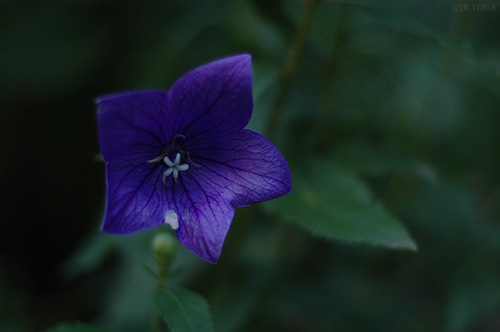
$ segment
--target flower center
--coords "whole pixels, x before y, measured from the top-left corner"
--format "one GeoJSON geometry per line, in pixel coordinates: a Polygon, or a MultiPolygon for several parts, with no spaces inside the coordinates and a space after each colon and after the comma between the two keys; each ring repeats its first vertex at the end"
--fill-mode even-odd
{"type": "Polygon", "coordinates": [[[163,161],[168,167],[166,171],[164,172],[163,177],[163,181],[164,185],[165,183],[166,178],[172,174],[175,182],[177,183],[177,180],[179,176],[179,172],[182,171],[186,171],[190,168],[188,164],[181,164],[180,162],[181,158],[181,154],[177,152],[175,156],[175,158],[173,162],[172,161],[169,157],[170,156],[164,156],[163,161]]]}
{"type": "Polygon", "coordinates": [[[147,160],[147,163],[155,163],[163,161],[163,162],[167,167],[166,171],[163,174],[163,183],[167,188],[168,186],[166,183],[166,178],[172,175],[175,183],[178,183],[177,179],[179,178],[179,172],[188,170],[189,166],[187,163],[181,164],[181,156],[184,161],[188,162],[194,166],[194,167],[201,168],[201,166],[193,162],[190,156],[190,154],[185,148],[179,141],[187,138],[181,134],[176,134],[173,138],[168,144],[170,144],[170,148],[166,148],[159,156],[151,160],[147,160]]]}

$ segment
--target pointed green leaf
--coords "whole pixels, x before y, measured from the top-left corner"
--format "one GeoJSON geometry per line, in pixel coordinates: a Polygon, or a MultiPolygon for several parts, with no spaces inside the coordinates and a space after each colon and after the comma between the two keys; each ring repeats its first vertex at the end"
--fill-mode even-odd
{"type": "Polygon", "coordinates": [[[164,319],[170,329],[174,332],[196,332],[213,331],[213,322],[207,301],[200,295],[186,289],[180,288],[176,288],[171,290],[160,290],[155,293],[153,301],[156,307],[164,319]]]}
{"type": "Polygon", "coordinates": [[[317,235],[349,242],[355,242],[379,245],[391,248],[416,250],[417,247],[403,225],[380,204],[372,199],[370,191],[357,175],[339,167],[320,162],[310,161],[307,165],[292,167],[293,185],[293,192],[285,197],[266,203],[265,207],[271,211],[278,214],[317,235]]]}

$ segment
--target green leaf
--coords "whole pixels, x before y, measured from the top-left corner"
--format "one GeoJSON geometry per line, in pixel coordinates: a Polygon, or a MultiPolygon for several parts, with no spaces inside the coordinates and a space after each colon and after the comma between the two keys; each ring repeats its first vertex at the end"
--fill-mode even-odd
{"type": "Polygon", "coordinates": [[[213,322],[207,301],[201,296],[189,290],[181,288],[175,288],[170,291],[165,289],[156,292],[153,301],[156,307],[164,319],[170,329],[174,332],[187,332],[191,331],[196,332],[213,331],[213,322]]]}
{"type": "Polygon", "coordinates": [[[317,235],[344,241],[372,244],[397,249],[405,249],[416,250],[417,247],[403,225],[380,204],[372,199],[370,191],[355,173],[343,169],[337,166],[331,165],[317,161],[311,161],[305,165],[292,167],[293,192],[285,197],[267,203],[263,205],[272,212],[276,213],[317,235]]]}
{"type": "Polygon", "coordinates": [[[46,331],[47,332],[108,332],[112,331],[112,330],[105,328],[101,326],[90,325],[78,323],[72,323],[70,324],[65,323],[61,324],[56,327],[46,331]]]}
{"type": "Polygon", "coordinates": [[[64,266],[64,271],[69,278],[74,278],[84,273],[87,273],[97,268],[102,262],[113,248],[113,242],[114,238],[102,233],[97,233],[86,239],[78,249],[75,255],[68,260],[64,266]]]}
{"type": "MultiPolygon", "coordinates": [[[[455,65],[452,75],[462,80],[475,82],[499,97],[499,88],[500,71],[496,65],[496,62],[481,57],[469,47],[452,38],[449,33],[443,32],[440,25],[426,21],[427,17],[418,17],[413,10],[395,10],[367,8],[361,8],[360,12],[364,13],[394,31],[431,40],[442,49],[452,53],[460,63],[455,65]]],[[[451,61],[444,58],[440,61],[451,61]]]]}
{"type": "Polygon", "coordinates": [[[449,288],[450,288],[445,309],[445,330],[450,332],[461,331],[473,331],[481,330],[482,323],[488,320],[488,317],[494,317],[500,306],[500,282],[498,278],[498,269],[496,266],[495,258],[486,258],[480,262],[475,257],[470,259],[453,275],[456,279],[450,283],[449,288]]]}

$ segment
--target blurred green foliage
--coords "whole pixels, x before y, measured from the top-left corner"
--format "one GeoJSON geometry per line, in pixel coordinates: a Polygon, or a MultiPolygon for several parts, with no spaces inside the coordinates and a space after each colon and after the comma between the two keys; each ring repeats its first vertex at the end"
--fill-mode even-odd
{"type": "Polygon", "coordinates": [[[212,318],[209,309],[208,303],[201,296],[186,289],[178,288],[173,291],[165,289],[157,291],[154,296],[154,304],[163,317],[164,316],[169,329],[173,331],[200,332],[208,332],[213,331],[213,327],[212,318]]]}
{"type": "MultiPolygon", "coordinates": [[[[207,264],[179,245],[166,283],[170,287],[182,286],[203,295],[211,308],[215,331],[500,331],[500,38],[500,4],[494,1],[326,0],[318,2],[295,75],[291,79],[276,127],[268,136],[283,151],[291,166],[294,188],[292,195],[264,204],[238,210],[218,265],[207,264]]],[[[265,132],[303,10],[305,1],[225,0],[122,2],[108,0],[1,1],[0,6],[0,122],[2,159],[0,176],[3,192],[0,237],[0,331],[64,331],[73,327],[57,323],[79,321],[123,332],[149,330],[154,321],[153,301],[155,260],[150,246],[155,230],[118,238],[98,231],[104,200],[104,166],[99,160],[93,98],[113,92],[152,88],[167,90],[186,71],[216,58],[244,52],[253,55],[255,108],[250,128],[265,132]]]]}
{"type": "Polygon", "coordinates": [[[49,330],[48,332],[110,332],[110,330],[106,328],[98,326],[78,323],[75,323],[71,324],[61,324],[54,328],[49,330]]]}

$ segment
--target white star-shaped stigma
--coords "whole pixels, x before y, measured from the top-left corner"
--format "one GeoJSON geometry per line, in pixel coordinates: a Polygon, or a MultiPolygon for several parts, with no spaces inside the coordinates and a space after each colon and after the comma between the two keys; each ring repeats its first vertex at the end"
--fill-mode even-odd
{"type": "Polygon", "coordinates": [[[177,153],[175,158],[173,162],[171,160],[168,156],[165,156],[163,160],[164,162],[168,167],[168,169],[164,172],[163,177],[163,181],[165,184],[165,180],[169,175],[173,174],[174,180],[177,184],[177,180],[179,175],[179,171],[185,171],[189,169],[189,165],[187,164],[180,164],[180,161],[181,157],[180,153],[177,153]]]}

